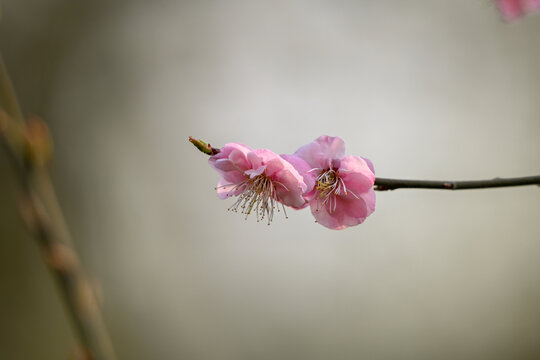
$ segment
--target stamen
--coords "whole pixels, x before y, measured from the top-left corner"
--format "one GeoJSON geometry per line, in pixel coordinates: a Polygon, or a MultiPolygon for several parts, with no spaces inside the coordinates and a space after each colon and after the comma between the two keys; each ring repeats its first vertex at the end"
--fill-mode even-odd
{"type": "MultiPolygon", "coordinates": [[[[328,204],[328,209],[329,213],[335,212],[337,208],[337,196],[348,195],[349,192],[353,194],[358,200],[358,197],[351,191],[347,189],[343,180],[339,175],[338,172],[332,169],[328,169],[320,172],[317,178],[317,186],[316,184],[317,195],[320,199],[319,203],[324,207],[328,204]]],[[[320,210],[317,207],[316,211],[320,210]]]]}
{"type": "MultiPolygon", "coordinates": [[[[286,219],[288,219],[288,216],[286,212],[285,206],[282,204],[283,211],[286,219]]],[[[279,212],[279,209],[278,210],[279,212]]]]}
{"type": "Polygon", "coordinates": [[[255,212],[258,223],[266,218],[268,225],[273,221],[274,210],[279,211],[278,204],[278,200],[276,190],[274,183],[281,185],[288,191],[285,185],[267,178],[264,173],[236,184],[232,184],[221,186],[223,188],[230,187],[230,191],[227,193],[227,197],[239,191],[241,192],[236,201],[228,210],[238,212],[239,207],[241,213],[245,215],[246,220],[251,213],[255,212]]]}
{"type": "Polygon", "coordinates": [[[360,199],[355,193],[350,190],[349,191],[356,199],[360,199]]]}
{"type": "Polygon", "coordinates": [[[343,187],[345,195],[347,195],[347,190],[344,182],[342,178],[339,178],[340,181],[343,187]]]}
{"type": "Polygon", "coordinates": [[[276,181],[273,181],[273,183],[280,185],[284,188],[286,189],[284,190],[290,191],[285,185],[280,182],[276,181]]]}

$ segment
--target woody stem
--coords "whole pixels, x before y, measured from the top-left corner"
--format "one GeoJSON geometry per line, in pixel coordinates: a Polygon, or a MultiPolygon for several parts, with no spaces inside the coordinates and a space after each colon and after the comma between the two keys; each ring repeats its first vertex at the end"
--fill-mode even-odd
{"type": "Polygon", "coordinates": [[[43,260],[56,280],[60,294],[65,303],[67,312],[71,319],[80,348],[85,360],[114,360],[116,356],[102,317],[98,299],[73,247],[70,233],[64,218],[45,164],[35,160],[47,157],[49,146],[48,132],[43,122],[37,129],[41,132],[34,132],[29,140],[30,122],[25,122],[4,64],[0,55],[0,144],[4,147],[16,173],[23,193],[19,206],[20,213],[28,229],[35,239],[43,256],[43,260]]]}
{"type": "Polygon", "coordinates": [[[511,178],[496,178],[484,180],[449,181],[421,180],[392,179],[386,178],[376,178],[375,183],[375,190],[382,191],[393,190],[401,188],[435,189],[450,190],[478,189],[504,187],[535,185],[540,185],[540,175],[534,176],[511,178]]]}

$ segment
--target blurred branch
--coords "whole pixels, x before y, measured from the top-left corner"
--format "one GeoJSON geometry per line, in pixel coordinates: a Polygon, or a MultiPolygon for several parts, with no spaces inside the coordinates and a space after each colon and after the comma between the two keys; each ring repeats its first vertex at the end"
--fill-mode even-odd
{"type": "Polygon", "coordinates": [[[23,121],[23,118],[12,84],[10,80],[3,61],[3,58],[0,57],[0,104],[3,110],[9,115],[18,121],[23,121]]]}
{"type": "Polygon", "coordinates": [[[7,153],[17,174],[23,193],[18,207],[27,228],[35,238],[39,246],[45,263],[55,278],[73,324],[81,347],[79,352],[84,355],[85,360],[114,360],[116,356],[101,314],[96,294],[71,244],[71,237],[55,194],[48,172],[48,165],[52,156],[52,141],[47,126],[40,118],[33,117],[25,121],[23,117],[7,72],[0,56],[0,141],[7,153]]]}
{"type": "MultiPolygon", "coordinates": [[[[534,185],[540,185],[540,175],[534,176],[512,178],[497,178],[484,180],[464,181],[447,181],[425,180],[409,180],[401,179],[375,178],[375,190],[380,191],[385,191],[403,188],[434,189],[453,190],[476,189],[503,187],[534,185]]],[[[197,140],[190,136],[189,141],[200,151],[210,156],[219,153],[220,149],[215,148],[201,140],[197,140]]]]}

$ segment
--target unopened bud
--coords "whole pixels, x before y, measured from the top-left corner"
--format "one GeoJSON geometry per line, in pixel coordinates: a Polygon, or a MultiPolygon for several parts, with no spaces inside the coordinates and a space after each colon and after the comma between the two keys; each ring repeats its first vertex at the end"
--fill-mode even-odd
{"type": "Polygon", "coordinates": [[[199,139],[199,140],[196,139],[190,136],[189,140],[197,149],[206,154],[211,156],[214,155],[218,154],[221,150],[217,148],[213,148],[210,144],[203,141],[199,139]]]}

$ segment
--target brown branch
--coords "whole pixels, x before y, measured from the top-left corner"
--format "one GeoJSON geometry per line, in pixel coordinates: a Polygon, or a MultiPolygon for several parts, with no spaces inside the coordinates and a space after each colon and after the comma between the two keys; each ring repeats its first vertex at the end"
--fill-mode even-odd
{"type": "Polygon", "coordinates": [[[416,180],[391,179],[385,178],[376,178],[375,183],[376,187],[375,190],[382,191],[393,190],[401,188],[435,189],[452,190],[479,189],[502,187],[522,186],[531,185],[540,185],[540,176],[527,176],[529,177],[507,178],[497,178],[484,180],[450,181],[416,180]]]}
{"type": "Polygon", "coordinates": [[[19,204],[19,210],[27,228],[35,238],[40,249],[45,263],[53,275],[72,321],[80,347],[79,352],[84,355],[84,360],[115,360],[116,356],[101,314],[96,294],[71,244],[71,236],[65,221],[48,174],[48,164],[52,155],[52,142],[46,125],[37,116],[25,122],[3,62],[0,56],[0,142],[6,151],[16,173],[24,194],[19,204]]]}

